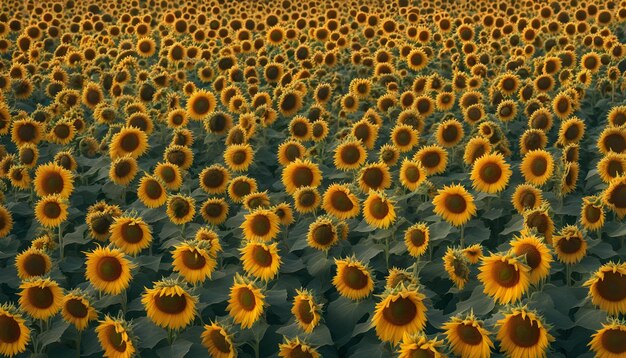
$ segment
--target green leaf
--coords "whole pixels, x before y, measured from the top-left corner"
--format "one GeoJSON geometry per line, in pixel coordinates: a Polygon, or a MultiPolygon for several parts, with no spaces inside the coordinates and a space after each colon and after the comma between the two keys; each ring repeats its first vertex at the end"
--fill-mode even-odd
{"type": "Polygon", "coordinates": [[[167,338],[167,331],[164,329],[155,325],[149,318],[145,317],[141,317],[133,320],[133,333],[139,337],[138,347],[141,348],[151,349],[155,347],[158,343],[167,338]]]}
{"type": "Polygon", "coordinates": [[[193,343],[186,340],[178,339],[172,345],[161,348],[157,350],[157,355],[162,358],[183,358],[189,351],[193,343]]]}
{"type": "Polygon", "coordinates": [[[38,340],[41,345],[45,346],[54,342],[58,342],[63,334],[69,326],[69,323],[59,319],[54,322],[52,328],[45,331],[38,335],[38,340]]]}

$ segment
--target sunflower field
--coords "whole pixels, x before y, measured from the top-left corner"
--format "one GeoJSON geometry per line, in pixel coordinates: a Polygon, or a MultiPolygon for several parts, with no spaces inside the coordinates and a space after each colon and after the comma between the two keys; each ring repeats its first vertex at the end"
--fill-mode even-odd
{"type": "Polygon", "coordinates": [[[420,357],[441,358],[626,357],[626,0],[181,0],[5,0],[0,3],[0,357],[213,357],[217,358],[420,357]]]}

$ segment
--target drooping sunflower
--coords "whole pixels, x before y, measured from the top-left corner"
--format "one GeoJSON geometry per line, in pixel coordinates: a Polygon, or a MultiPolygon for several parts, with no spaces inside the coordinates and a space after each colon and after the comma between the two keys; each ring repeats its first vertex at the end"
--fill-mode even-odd
{"type": "Polygon", "coordinates": [[[65,199],[62,198],[57,195],[47,195],[37,202],[35,209],[35,214],[38,221],[44,226],[49,228],[53,228],[57,227],[67,219],[68,213],[68,205],[65,199]]]}
{"type": "Polygon", "coordinates": [[[56,314],[62,307],[63,289],[59,286],[57,282],[49,278],[34,278],[23,282],[20,286],[21,291],[17,294],[20,296],[19,301],[20,307],[30,316],[35,319],[46,320],[56,314]]]}
{"type": "Polygon", "coordinates": [[[306,333],[311,333],[315,327],[319,324],[321,317],[320,310],[321,312],[321,306],[317,304],[313,295],[312,292],[306,289],[296,289],[296,295],[294,298],[291,311],[294,316],[299,327],[306,333]]]}
{"type": "Polygon", "coordinates": [[[262,192],[250,193],[243,198],[243,207],[249,211],[253,211],[257,209],[268,208],[272,205],[267,191],[262,192]]]}
{"type": "Polygon", "coordinates": [[[473,182],[473,186],[478,190],[489,193],[496,193],[505,189],[512,173],[510,169],[510,165],[506,163],[501,153],[492,153],[490,154],[486,154],[474,161],[470,177],[473,182]]]}
{"type": "Polygon", "coordinates": [[[512,202],[514,207],[519,214],[523,214],[526,210],[530,210],[535,209],[541,206],[543,200],[542,195],[542,191],[531,184],[522,184],[517,186],[513,194],[512,198],[512,202]]]}
{"type": "Polygon", "coordinates": [[[228,303],[227,310],[235,323],[240,324],[243,329],[252,327],[259,318],[263,314],[265,302],[265,296],[260,288],[253,283],[240,276],[237,274],[234,279],[234,283],[230,289],[230,297],[228,303]]]}
{"type": "Polygon", "coordinates": [[[191,95],[187,101],[187,112],[190,118],[194,120],[202,120],[208,116],[208,114],[214,110],[216,106],[216,100],[215,96],[212,92],[205,90],[198,90],[191,95]]]}
{"type": "Polygon", "coordinates": [[[106,247],[98,247],[90,252],[86,252],[86,269],[85,276],[96,289],[111,295],[116,295],[128,288],[132,277],[131,271],[135,266],[131,261],[127,259],[124,253],[119,249],[106,247]]]}
{"type": "Polygon", "coordinates": [[[406,287],[403,283],[392,290],[387,290],[381,296],[381,300],[376,304],[374,314],[372,317],[371,324],[376,329],[376,333],[381,341],[390,342],[394,344],[398,343],[404,335],[419,332],[423,330],[426,324],[426,307],[422,301],[427,297],[418,291],[418,287],[406,287]]]}
{"type": "Polygon", "coordinates": [[[114,222],[111,224],[109,229],[111,234],[110,238],[111,242],[127,254],[131,255],[135,255],[151,245],[152,241],[152,232],[150,226],[141,218],[137,218],[129,216],[122,216],[114,219],[114,222]]]}
{"type": "Polygon", "coordinates": [[[462,250],[463,253],[468,260],[471,264],[475,264],[479,262],[483,257],[483,249],[481,244],[475,244],[467,247],[462,250]]]}
{"type": "Polygon", "coordinates": [[[366,222],[370,225],[377,228],[387,228],[392,225],[396,218],[396,213],[394,203],[382,193],[375,191],[370,191],[367,198],[363,204],[363,215],[366,222]]]}
{"type": "Polygon", "coordinates": [[[626,345],[623,343],[626,342],[626,326],[622,320],[612,319],[606,323],[602,323],[602,328],[596,331],[591,337],[592,338],[588,345],[595,353],[595,356],[599,358],[618,358],[626,354],[626,345]]]}
{"type": "Polygon", "coordinates": [[[309,225],[307,236],[307,242],[309,246],[315,249],[323,251],[327,251],[338,242],[338,236],[337,228],[329,218],[321,216],[309,225]]]}
{"type": "Polygon", "coordinates": [[[545,325],[542,318],[534,312],[529,310],[525,307],[517,307],[511,309],[505,313],[504,318],[497,321],[496,327],[499,327],[497,334],[497,338],[500,342],[501,350],[508,356],[514,358],[532,357],[545,358],[547,349],[549,345],[554,339],[549,332],[549,327],[545,325]]]}
{"type": "Polygon", "coordinates": [[[277,276],[281,263],[281,259],[279,255],[279,251],[277,247],[278,243],[266,244],[262,242],[248,241],[241,250],[241,260],[244,271],[256,278],[267,282],[277,276]]]}
{"type": "Polygon", "coordinates": [[[550,267],[553,260],[550,250],[540,237],[532,235],[522,235],[510,241],[511,249],[514,254],[519,257],[524,257],[526,265],[530,268],[529,275],[531,285],[532,284],[536,284],[548,277],[550,273],[550,267]]]}
{"type": "Polygon", "coordinates": [[[319,358],[321,357],[317,350],[311,346],[302,342],[297,336],[295,339],[285,339],[284,343],[279,344],[279,349],[278,356],[284,358],[295,358],[300,357],[315,358],[319,358]]]}
{"type": "Polygon", "coordinates": [[[146,288],[145,292],[142,296],[141,301],[145,309],[147,316],[158,326],[173,330],[178,330],[187,326],[195,319],[196,312],[197,297],[191,295],[185,287],[177,282],[172,280],[162,280],[155,283],[153,288],[150,289],[146,288]]]}
{"type": "Polygon", "coordinates": [[[605,190],[603,194],[603,202],[616,213],[619,218],[623,218],[626,214],[626,175],[618,177],[610,182],[608,186],[605,190]]]}
{"type": "Polygon", "coordinates": [[[249,144],[245,143],[246,144],[234,144],[227,146],[223,154],[224,161],[229,168],[234,171],[247,171],[254,158],[254,152],[252,148],[249,144]]]}
{"type": "Polygon", "coordinates": [[[609,262],[598,269],[582,286],[589,287],[589,295],[593,304],[609,314],[614,315],[626,313],[626,278],[626,263],[619,263],[609,262]]]}
{"type": "Polygon", "coordinates": [[[223,251],[218,234],[214,231],[208,228],[201,227],[194,236],[194,240],[200,243],[201,247],[202,248],[208,251],[211,257],[216,257],[219,252],[223,251]]]}
{"type": "Polygon", "coordinates": [[[432,339],[429,339],[421,333],[414,334],[408,334],[404,335],[400,346],[398,358],[428,357],[433,358],[443,358],[446,356],[442,353],[443,349],[443,342],[436,338],[432,339]]]}
{"type": "Polygon", "coordinates": [[[135,354],[136,350],[132,337],[132,328],[128,322],[120,318],[114,318],[108,315],[106,315],[103,321],[99,321],[99,325],[95,329],[99,341],[104,351],[103,356],[117,358],[130,358],[135,354]]]}
{"type": "Polygon", "coordinates": [[[166,191],[163,184],[156,178],[151,175],[146,174],[142,178],[139,183],[137,190],[137,194],[139,199],[146,207],[151,208],[157,208],[165,204],[168,199],[166,191]]]}
{"type": "Polygon", "coordinates": [[[467,282],[469,281],[469,262],[461,250],[455,249],[448,247],[443,257],[444,267],[445,271],[448,273],[449,277],[454,283],[459,290],[462,290],[467,282]]]}
{"type": "Polygon", "coordinates": [[[61,312],[64,320],[75,326],[78,331],[82,331],[87,328],[89,322],[97,319],[98,317],[96,309],[92,305],[87,295],[79,289],[77,289],[68,293],[63,299],[61,312]]]}
{"type": "Polygon", "coordinates": [[[434,212],[439,215],[442,216],[444,220],[455,226],[461,226],[470,220],[472,216],[476,214],[476,208],[473,197],[461,184],[456,184],[454,185],[446,186],[442,189],[438,189],[438,194],[433,198],[434,212]]]}
{"type": "Polygon", "coordinates": [[[51,260],[48,254],[43,250],[31,247],[17,255],[15,258],[15,264],[17,271],[18,277],[23,280],[45,275],[51,270],[51,260]]]}
{"type": "Polygon", "coordinates": [[[27,325],[25,320],[22,315],[12,303],[0,305],[0,327],[2,327],[2,334],[0,334],[0,354],[5,356],[12,357],[25,351],[30,341],[30,330],[27,325]]]}
{"type": "Polygon", "coordinates": [[[146,152],[148,148],[148,138],[147,133],[135,127],[124,127],[110,139],[109,154],[112,159],[128,155],[134,158],[138,158],[146,152]]]}
{"type": "Polygon", "coordinates": [[[370,295],[374,288],[374,283],[369,268],[354,257],[350,257],[343,259],[335,259],[335,263],[337,266],[337,271],[332,281],[339,294],[351,300],[360,300],[370,295]]]}
{"type": "Polygon", "coordinates": [[[418,223],[409,227],[405,232],[404,237],[404,241],[408,251],[410,255],[414,257],[418,257],[424,254],[428,248],[429,242],[430,234],[428,226],[424,223],[418,223]]]}
{"type": "Polygon", "coordinates": [[[227,186],[230,179],[230,174],[226,168],[219,164],[215,164],[202,170],[199,176],[200,187],[209,194],[220,194],[226,191],[227,186]]]}
{"type": "Polygon", "coordinates": [[[413,285],[417,285],[417,280],[413,273],[405,269],[400,269],[393,267],[388,270],[387,276],[385,280],[385,289],[395,289],[398,285],[403,284],[406,286],[413,285]]]}
{"type": "Polygon", "coordinates": [[[471,312],[464,316],[454,316],[441,327],[445,330],[446,337],[452,351],[456,355],[464,357],[489,358],[494,345],[492,341],[489,337],[491,333],[485,328],[483,322],[477,319],[474,314],[471,312]]]}
{"type": "Polygon", "coordinates": [[[412,160],[405,159],[402,163],[399,174],[400,183],[409,190],[413,191],[417,189],[426,179],[426,173],[420,162],[412,160]]]}
{"type": "Polygon", "coordinates": [[[237,351],[233,342],[233,338],[222,325],[216,322],[211,322],[211,324],[207,324],[204,326],[204,330],[201,335],[202,343],[208,350],[210,356],[216,358],[237,358],[237,351]]]}
{"type": "Polygon", "coordinates": [[[350,190],[347,186],[335,183],[329,186],[323,196],[322,207],[327,213],[341,220],[348,219],[356,216],[360,213],[359,200],[350,190]]]}
{"type": "Polygon", "coordinates": [[[520,167],[522,174],[527,182],[540,186],[546,183],[552,176],[554,168],[554,161],[550,153],[542,149],[536,149],[538,150],[529,151],[522,160],[520,167]]]}
{"type": "Polygon", "coordinates": [[[154,176],[161,180],[161,182],[165,185],[167,189],[172,190],[178,190],[182,186],[183,180],[181,170],[177,165],[170,163],[158,163],[154,170],[154,176]]]}
{"type": "Polygon", "coordinates": [[[166,213],[172,223],[179,225],[181,225],[193,220],[196,212],[195,205],[195,200],[192,196],[180,195],[171,195],[167,200],[167,208],[166,213]]]}
{"type": "Polygon", "coordinates": [[[337,169],[344,170],[351,170],[359,168],[365,161],[367,156],[365,149],[360,141],[353,140],[349,140],[342,143],[335,149],[334,160],[334,164],[337,169]]]}
{"type": "Polygon", "coordinates": [[[543,236],[548,244],[552,244],[552,239],[554,231],[554,222],[548,211],[548,207],[546,204],[535,209],[531,209],[527,210],[523,213],[524,221],[524,229],[533,229],[543,236]]]}
{"type": "Polygon", "coordinates": [[[530,268],[522,262],[516,256],[509,254],[492,254],[487,257],[483,257],[478,278],[484,286],[484,293],[493,298],[497,303],[501,304],[516,303],[528,289],[530,284],[530,268]]]}
{"type": "Polygon", "coordinates": [[[587,196],[583,198],[583,202],[581,208],[581,212],[580,219],[582,226],[586,229],[590,231],[596,231],[604,226],[604,222],[605,216],[601,198],[594,196],[587,196]]]}
{"type": "Polygon", "coordinates": [[[383,163],[372,163],[362,167],[358,175],[358,184],[362,191],[366,193],[372,190],[383,190],[389,188],[391,185],[391,175],[388,166],[383,163]]]}
{"type": "Polygon", "coordinates": [[[38,196],[42,197],[55,194],[62,198],[68,198],[74,189],[72,173],[59,165],[52,163],[44,164],[37,167],[33,184],[36,192],[38,196]]]}
{"type": "Polygon", "coordinates": [[[243,229],[243,234],[246,239],[251,241],[258,240],[266,242],[274,239],[280,231],[279,224],[280,221],[277,215],[272,211],[268,209],[258,209],[248,214],[244,215],[245,219],[240,227],[243,229]]]}
{"type": "Polygon", "coordinates": [[[600,176],[602,180],[606,183],[610,183],[614,179],[626,173],[626,154],[621,154],[610,152],[601,158],[597,165],[597,169],[600,176]]]}
{"type": "Polygon", "coordinates": [[[560,185],[561,194],[567,194],[573,192],[576,188],[578,180],[580,169],[578,162],[566,162],[563,167],[563,171],[561,176],[560,185]]]}
{"type": "Polygon", "coordinates": [[[578,227],[571,225],[567,225],[561,229],[560,234],[553,237],[553,244],[558,260],[567,264],[575,264],[581,261],[587,253],[587,243],[578,227]]]}
{"type": "Polygon", "coordinates": [[[468,165],[472,165],[478,158],[486,154],[490,153],[491,149],[491,145],[489,139],[479,136],[475,137],[471,138],[465,146],[463,158],[464,162],[468,165]]]}
{"type": "Polygon", "coordinates": [[[309,187],[318,187],[321,183],[322,179],[322,175],[318,165],[306,159],[304,160],[297,158],[285,166],[282,172],[282,182],[286,189],[287,193],[292,194],[299,188],[308,186],[309,187]]]}
{"type": "Polygon", "coordinates": [[[438,145],[432,145],[423,147],[415,153],[413,159],[419,161],[422,165],[427,175],[433,175],[440,174],[444,172],[446,168],[448,160],[448,152],[443,148],[438,145]]]}

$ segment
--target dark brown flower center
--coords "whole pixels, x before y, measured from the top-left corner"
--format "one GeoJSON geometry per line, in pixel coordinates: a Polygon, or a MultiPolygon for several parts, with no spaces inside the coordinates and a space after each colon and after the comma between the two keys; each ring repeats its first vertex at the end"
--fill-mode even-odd
{"type": "Polygon", "coordinates": [[[602,347],[612,353],[618,355],[626,353],[626,331],[619,329],[608,329],[602,333],[601,339],[602,347]]]}
{"type": "Polygon", "coordinates": [[[369,211],[370,215],[379,220],[385,219],[390,212],[389,204],[385,201],[380,198],[376,197],[370,202],[369,207],[369,211]]]}
{"type": "Polygon", "coordinates": [[[190,205],[188,201],[183,198],[178,197],[174,197],[176,198],[173,198],[171,204],[171,208],[173,213],[176,218],[184,218],[190,211],[190,205]]]}
{"type": "Polygon", "coordinates": [[[31,287],[27,289],[27,295],[29,303],[39,309],[45,309],[50,307],[54,302],[54,296],[50,287],[31,287]]]}
{"type": "Polygon", "coordinates": [[[111,282],[116,280],[121,277],[123,272],[122,265],[118,259],[114,257],[102,257],[98,259],[96,270],[99,279],[104,281],[111,282]]]}
{"type": "Polygon", "coordinates": [[[541,331],[537,322],[532,320],[527,316],[523,319],[521,314],[517,314],[509,319],[508,324],[508,334],[510,339],[516,346],[526,348],[535,346],[539,342],[541,335],[541,331]]]}
{"type": "Polygon", "coordinates": [[[21,329],[19,324],[13,317],[6,315],[0,315],[0,342],[6,344],[10,344],[18,341],[21,336],[21,329]]]}
{"type": "Polygon", "coordinates": [[[346,192],[340,190],[336,190],[331,193],[330,198],[331,203],[334,208],[339,211],[344,212],[348,212],[354,208],[354,205],[346,192]]]}
{"type": "Polygon", "coordinates": [[[80,319],[87,317],[88,313],[88,308],[81,300],[76,298],[72,298],[65,302],[65,307],[66,311],[70,313],[71,316],[80,319]]]}
{"type": "Polygon", "coordinates": [[[58,202],[54,201],[49,201],[44,204],[43,209],[44,214],[47,218],[52,219],[56,219],[60,216],[62,212],[61,207],[58,202]]]}
{"type": "Polygon", "coordinates": [[[55,171],[56,172],[49,172],[45,174],[41,184],[44,191],[46,195],[53,194],[58,194],[62,192],[64,187],[64,179],[61,174],[55,171]]]}
{"type": "Polygon", "coordinates": [[[416,304],[409,298],[398,297],[395,301],[390,301],[389,305],[383,309],[383,316],[385,320],[395,326],[402,326],[406,325],[410,323],[416,318],[418,313],[416,304]]]}
{"type": "Polygon", "coordinates": [[[542,176],[546,173],[548,166],[548,162],[546,158],[542,156],[539,156],[532,159],[531,166],[530,165],[531,172],[534,176],[538,177],[542,176]]]}
{"type": "Polygon", "coordinates": [[[299,196],[298,197],[298,202],[301,206],[305,208],[309,208],[316,204],[316,197],[315,193],[310,190],[306,190],[306,191],[301,192],[299,196]]]}
{"type": "Polygon", "coordinates": [[[623,153],[626,149],[626,140],[622,134],[618,132],[619,133],[612,133],[607,135],[603,138],[603,142],[607,150],[608,151],[612,151],[618,153],[623,153]]]}
{"type": "Polygon", "coordinates": [[[238,289],[238,294],[237,296],[239,304],[241,305],[244,310],[248,311],[252,311],[256,306],[256,297],[253,291],[246,287],[242,287],[238,289]]]}
{"type": "Polygon", "coordinates": [[[230,353],[231,351],[231,346],[226,339],[226,338],[221,332],[219,329],[212,329],[209,335],[214,347],[218,350],[223,353],[230,353]]]}
{"type": "Polygon", "coordinates": [[[356,163],[360,160],[361,156],[361,153],[356,145],[349,145],[342,148],[340,154],[341,160],[348,165],[352,165],[356,163]]]}
{"type": "Polygon", "coordinates": [[[123,338],[122,332],[117,333],[114,326],[109,326],[107,330],[106,336],[107,336],[109,343],[114,349],[115,350],[122,353],[126,351],[127,347],[127,343],[126,342],[123,338]]]}
{"type": "Polygon", "coordinates": [[[132,165],[129,160],[124,160],[115,164],[115,169],[114,167],[116,177],[120,178],[124,178],[130,174],[132,169],[132,165]]]}
{"type": "Polygon", "coordinates": [[[265,268],[270,267],[273,261],[272,253],[268,250],[259,245],[255,245],[252,250],[252,257],[254,258],[254,262],[258,265],[265,268]]]}
{"type": "Polygon", "coordinates": [[[314,319],[314,313],[311,309],[309,300],[308,299],[304,299],[298,303],[297,310],[299,319],[304,323],[307,324],[311,323],[314,319]]]}
{"type": "Polygon", "coordinates": [[[342,273],[342,279],[345,285],[354,290],[359,290],[365,288],[368,284],[369,280],[367,275],[359,268],[355,266],[345,266],[342,273]]]}
{"type": "Polygon", "coordinates": [[[299,166],[294,169],[291,176],[292,181],[296,188],[299,188],[305,186],[309,186],[313,184],[314,176],[313,171],[307,166],[299,166]]]}
{"type": "Polygon", "coordinates": [[[59,124],[54,127],[54,133],[57,138],[63,139],[67,138],[70,134],[70,129],[68,125],[64,124],[59,124]]]}
{"type": "Polygon", "coordinates": [[[585,206],[584,211],[585,219],[591,223],[595,223],[599,221],[600,220],[602,216],[602,209],[589,204],[585,206]]]}
{"type": "Polygon", "coordinates": [[[250,194],[252,188],[249,182],[245,181],[237,181],[233,183],[233,192],[236,196],[241,197],[250,194]]]}
{"type": "Polygon", "coordinates": [[[163,294],[161,295],[155,295],[154,300],[155,306],[162,312],[173,315],[179,314],[185,311],[188,303],[185,294],[179,295],[180,294],[168,295],[163,294]]]}
{"type": "Polygon", "coordinates": [[[439,153],[434,151],[429,151],[424,153],[421,157],[421,161],[424,166],[428,168],[436,168],[440,163],[442,159],[439,153]]]}
{"type": "Polygon", "coordinates": [[[425,244],[426,240],[426,236],[424,231],[421,229],[413,229],[415,230],[411,230],[409,237],[411,242],[414,246],[418,248],[425,244]]]}
{"type": "Polygon", "coordinates": [[[24,259],[23,264],[23,268],[29,277],[40,276],[47,272],[47,262],[42,254],[36,253],[32,253],[27,255],[24,259]]]}
{"type": "Polygon", "coordinates": [[[578,253],[581,248],[582,244],[582,239],[574,236],[575,237],[565,237],[558,241],[558,246],[561,252],[565,254],[573,254],[578,253]]]}
{"type": "Polygon", "coordinates": [[[377,189],[381,188],[384,181],[384,172],[379,168],[374,167],[365,169],[361,177],[363,181],[369,188],[373,189],[377,189]]]}
{"type": "Polygon", "coordinates": [[[408,129],[401,129],[395,133],[395,139],[397,144],[402,147],[410,145],[412,137],[411,134],[408,129]]]}
{"type": "Polygon", "coordinates": [[[21,140],[25,142],[29,142],[35,139],[37,131],[35,125],[34,125],[30,123],[22,123],[18,128],[17,132],[18,136],[21,140]]]}
{"type": "Polygon", "coordinates": [[[460,323],[457,327],[456,332],[463,342],[466,344],[474,346],[480,344],[483,339],[482,335],[479,329],[470,324],[460,323]]]}
{"type": "Polygon", "coordinates": [[[193,250],[184,250],[181,255],[182,260],[185,267],[192,270],[199,270],[205,267],[206,263],[206,259],[198,251],[191,249],[193,250]]]}
{"type": "Polygon", "coordinates": [[[453,194],[449,194],[445,195],[444,203],[447,210],[455,214],[460,214],[464,213],[467,209],[468,204],[464,196],[455,193],[453,194]]]}
{"type": "Polygon", "coordinates": [[[223,185],[225,177],[224,173],[221,170],[213,168],[215,169],[210,169],[206,171],[202,178],[203,184],[209,188],[217,188],[223,185]]]}
{"type": "Polygon", "coordinates": [[[312,237],[316,243],[323,246],[331,244],[335,238],[335,234],[333,228],[331,224],[322,224],[316,226],[313,230],[312,237]]]}
{"type": "Polygon", "coordinates": [[[120,144],[121,148],[126,152],[132,152],[139,148],[140,142],[140,141],[137,133],[130,132],[123,135],[121,139],[120,144]]]}
{"type": "Polygon", "coordinates": [[[163,192],[163,189],[160,183],[153,179],[148,179],[145,183],[145,189],[146,194],[150,199],[154,200],[158,199],[162,196],[163,192]]]}
{"type": "Polygon", "coordinates": [[[533,270],[539,266],[542,260],[541,254],[535,245],[529,244],[523,244],[518,246],[515,253],[519,256],[525,255],[527,265],[533,270]]]}
{"type": "Polygon", "coordinates": [[[459,130],[457,126],[455,125],[446,125],[442,132],[442,137],[446,143],[452,143],[454,142],[458,139],[459,135],[459,130]]]}
{"type": "Polygon", "coordinates": [[[251,230],[255,235],[260,236],[264,236],[270,233],[271,229],[271,222],[269,218],[265,215],[258,214],[254,216],[251,221],[250,226],[251,230]]]}
{"type": "Polygon", "coordinates": [[[626,299],[626,276],[616,272],[608,271],[609,272],[604,271],[604,278],[598,280],[595,286],[599,294],[602,298],[611,302],[619,302],[626,299]]]}
{"type": "Polygon", "coordinates": [[[198,96],[193,100],[192,105],[193,110],[196,114],[203,115],[209,112],[209,111],[211,104],[209,99],[205,96],[198,96]]]}
{"type": "Polygon", "coordinates": [[[502,169],[498,163],[490,162],[483,165],[480,169],[479,175],[482,180],[488,184],[493,184],[498,182],[502,177],[502,169]]]}
{"type": "Polygon", "coordinates": [[[617,208],[621,209],[626,208],[626,184],[621,183],[617,185],[610,191],[609,200],[607,200],[617,208]]]}
{"type": "Polygon", "coordinates": [[[514,287],[518,283],[520,279],[520,274],[514,265],[504,262],[500,261],[496,261],[493,265],[492,269],[492,276],[495,281],[501,286],[508,288],[514,287]]]}

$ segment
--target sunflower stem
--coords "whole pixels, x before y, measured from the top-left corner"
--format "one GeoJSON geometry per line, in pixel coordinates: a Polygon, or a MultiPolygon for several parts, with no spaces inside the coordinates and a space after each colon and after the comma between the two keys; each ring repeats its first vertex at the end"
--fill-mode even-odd
{"type": "Polygon", "coordinates": [[[465,248],[465,237],[464,233],[465,229],[465,225],[462,225],[460,228],[460,246],[462,249],[465,248]]]}
{"type": "Polygon", "coordinates": [[[186,223],[183,223],[181,226],[181,236],[182,240],[185,240],[185,235],[186,223]]]}
{"type": "Polygon", "coordinates": [[[78,334],[76,342],[77,357],[80,358],[81,354],[81,345],[82,335],[82,331],[78,331],[78,334]]]}
{"type": "Polygon", "coordinates": [[[121,297],[121,304],[122,310],[125,316],[127,309],[127,294],[126,290],[124,290],[120,293],[121,297]]]}
{"type": "Polygon", "coordinates": [[[168,344],[171,346],[173,342],[173,330],[170,328],[168,328],[168,344]]]}
{"type": "Polygon", "coordinates": [[[64,248],[63,241],[62,228],[62,224],[59,224],[58,227],[58,236],[60,255],[60,260],[63,261],[64,257],[64,248]]]}
{"type": "Polygon", "coordinates": [[[566,266],[566,278],[565,276],[567,286],[571,286],[571,280],[570,282],[571,274],[571,265],[569,264],[565,264],[566,266]]]}

